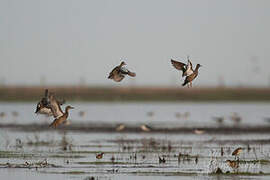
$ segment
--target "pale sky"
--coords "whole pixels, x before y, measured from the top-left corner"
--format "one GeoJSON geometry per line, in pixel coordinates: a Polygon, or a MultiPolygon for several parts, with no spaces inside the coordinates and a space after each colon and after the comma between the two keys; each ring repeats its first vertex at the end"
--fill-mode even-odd
{"type": "Polygon", "coordinates": [[[41,77],[45,77],[47,84],[78,84],[82,77],[88,85],[116,85],[113,81],[107,79],[108,74],[113,67],[119,64],[122,59],[126,61],[129,69],[138,73],[136,78],[126,78],[119,85],[180,85],[183,80],[180,75],[170,64],[170,58],[186,61],[186,56],[189,54],[194,65],[198,63],[203,64],[198,77],[193,84],[198,86],[217,85],[219,79],[223,78],[226,85],[253,85],[267,86],[270,81],[270,73],[268,69],[270,65],[270,1],[265,0],[133,0],[11,0],[0,0],[0,80],[5,79],[6,84],[40,84],[41,77]]]}

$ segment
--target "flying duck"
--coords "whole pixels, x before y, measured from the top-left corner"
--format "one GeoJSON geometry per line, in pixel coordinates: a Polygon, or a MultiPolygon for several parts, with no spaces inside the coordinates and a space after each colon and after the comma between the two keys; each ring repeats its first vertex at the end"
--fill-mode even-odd
{"type": "Polygon", "coordinates": [[[130,71],[124,67],[123,66],[127,64],[123,61],[122,61],[119,66],[116,66],[110,73],[108,77],[108,79],[111,79],[115,81],[115,82],[119,82],[123,80],[126,75],[128,75],[132,77],[135,77],[136,75],[136,73],[130,71]]]}
{"type": "Polygon", "coordinates": [[[199,64],[197,64],[195,69],[192,74],[187,76],[183,84],[181,85],[184,86],[187,84],[188,84],[188,87],[192,87],[192,82],[198,75],[198,69],[202,66],[199,64]]]}
{"type": "MultiPolygon", "coordinates": [[[[37,105],[35,113],[37,114],[41,114],[49,116],[52,116],[53,114],[49,105],[49,92],[47,88],[45,91],[45,96],[41,99],[42,100],[38,102],[37,105]]],[[[58,101],[58,102],[61,106],[62,105],[65,103],[65,100],[60,101],[62,102],[58,101]]]]}
{"type": "Polygon", "coordinates": [[[68,106],[66,106],[65,111],[66,112],[63,112],[60,106],[60,104],[55,98],[53,94],[50,94],[49,99],[49,105],[53,115],[55,119],[49,126],[49,127],[53,127],[55,128],[61,124],[69,124],[69,122],[67,120],[69,113],[69,109],[74,109],[74,107],[68,106]]]}
{"type": "Polygon", "coordinates": [[[189,59],[189,55],[188,58],[188,62],[187,64],[177,61],[176,61],[172,59],[171,60],[172,65],[177,69],[177,70],[182,71],[182,77],[191,75],[194,72],[191,61],[189,59]]]}
{"type": "Polygon", "coordinates": [[[235,156],[236,159],[236,156],[240,155],[240,154],[243,150],[244,149],[240,147],[236,149],[235,149],[232,154],[234,156],[235,156]]]}

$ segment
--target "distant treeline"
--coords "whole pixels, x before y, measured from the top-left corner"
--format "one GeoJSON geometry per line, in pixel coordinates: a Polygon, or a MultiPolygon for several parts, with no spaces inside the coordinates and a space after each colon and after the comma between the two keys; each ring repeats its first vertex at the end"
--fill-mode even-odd
{"type": "Polygon", "coordinates": [[[270,101],[270,88],[227,88],[195,87],[191,88],[175,87],[109,87],[63,86],[49,86],[45,87],[37,86],[5,86],[0,88],[0,101],[36,101],[40,99],[44,95],[44,91],[47,87],[51,92],[54,92],[59,99],[64,99],[70,101],[270,101]]]}

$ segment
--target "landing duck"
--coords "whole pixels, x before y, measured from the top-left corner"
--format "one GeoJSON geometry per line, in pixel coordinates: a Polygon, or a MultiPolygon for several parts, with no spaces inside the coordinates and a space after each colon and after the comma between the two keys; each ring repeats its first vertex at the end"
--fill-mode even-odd
{"type": "MultiPolygon", "coordinates": [[[[42,114],[48,116],[52,116],[53,114],[49,105],[49,93],[48,89],[45,90],[45,94],[44,96],[41,100],[41,101],[38,102],[37,105],[35,113],[38,114],[42,114]]],[[[63,101],[58,101],[59,104],[62,105],[65,103],[65,100],[61,100],[63,101]]]]}
{"type": "Polygon", "coordinates": [[[136,73],[129,71],[127,68],[123,67],[127,64],[123,61],[119,64],[121,65],[116,66],[110,73],[108,77],[108,79],[111,79],[115,81],[115,82],[119,82],[123,80],[126,75],[128,75],[132,77],[135,77],[136,75],[136,73]]]}
{"type": "Polygon", "coordinates": [[[187,84],[188,84],[188,87],[192,87],[192,82],[198,75],[198,71],[201,66],[200,64],[197,64],[195,69],[192,74],[187,76],[185,79],[184,83],[181,85],[184,86],[187,84]]]}
{"type": "Polygon", "coordinates": [[[186,58],[188,59],[188,63],[187,64],[171,59],[171,63],[177,70],[182,71],[182,77],[192,75],[190,74],[194,73],[193,66],[189,58],[189,56],[186,58]]]}
{"type": "Polygon", "coordinates": [[[69,114],[69,110],[72,109],[74,109],[74,107],[70,106],[66,106],[65,111],[66,112],[63,112],[60,106],[60,104],[56,99],[53,94],[50,94],[49,99],[49,106],[55,119],[49,126],[49,127],[53,127],[55,128],[61,124],[69,124],[69,121],[67,119],[69,114]]]}

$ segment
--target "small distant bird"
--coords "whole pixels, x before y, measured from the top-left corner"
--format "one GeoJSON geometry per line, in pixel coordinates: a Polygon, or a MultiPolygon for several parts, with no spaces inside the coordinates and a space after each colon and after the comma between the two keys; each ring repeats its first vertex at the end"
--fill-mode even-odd
{"type": "Polygon", "coordinates": [[[50,106],[52,112],[55,119],[49,126],[49,127],[53,127],[55,128],[61,124],[69,124],[69,121],[67,120],[69,113],[69,109],[74,109],[74,107],[70,106],[66,106],[65,110],[65,114],[62,110],[59,103],[55,98],[53,94],[50,94],[49,101],[50,99],[49,103],[50,102],[49,106],[50,106]]]}
{"type": "Polygon", "coordinates": [[[224,120],[224,117],[213,117],[213,120],[216,121],[217,124],[223,124],[224,120]]]}
{"type": "Polygon", "coordinates": [[[192,82],[198,75],[198,71],[201,66],[202,68],[202,65],[198,64],[197,63],[195,70],[194,71],[191,75],[187,76],[183,84],[181,85],[184,86],[187,84],[188,84],[188,87],[192,87],[192,82]]]}
{"type": "Polygon", "coordinates": [[[197,165],[198,161],[198,154],[195,158],[195,162],[197,165]]]}
{"type": "Polygon", "coordinates": [[[96,159],[102,159],[104,154],[104,152],[102,152],[96,155],[96,159]]]}
{"type": "Polygon", "coordinates": [[[86,112],[85,114],[85,111],[79,111],[79,116],[81,117],[85,116],[86,112]]]}
{"type": "Polygon", "coordinates": [[[195,134],[200,135],[205,133],[205,131],[203,130],[195,129],[194,132],[195,134]]]}
{"type": "Polygon", "coordinates": [[[19,113],[16,111],[12,111],[12,116],[17,117],[18,117],[19,113]]]}
{"type": "Polygon", "coordinates": [[[163,158],[159,157],[159,163],[161,164],[162,163],[166,163],[166,161],[164,157],[163,158]]]}
{"type": "Polygon", "coordinates": [[[231,119],[235,124],[239,124],[240,123],[242,119],[238,114],[239,113],[234,112],[231,117],[231,119]]]}
{"type": "Polygon", "coordinates": [[[239,168],[239,162],[237,161],[226,160],[227,164],[232,168],[235,169],[239,168]]]}
{"type": "Polygon", "coordinates": [[[125,129],[125,125],[124,124],[120,124],[120,125],[116,127],[116,131],[123,131],[125,129]]]}
{"type": "Polygon", "coordinates": [[[182,71],[182,77],[191,75],[193,72],[192,64],[188,56],[188,62],[187,64],[177,61],[176,61],[172,59],[171,60],[172,65],[173,65],[177,70],[182,71]]]}
{"type": "Polygon", "coordinates": [[[221,148],[221,156],[225,155],[224,154],[224,151],[222,146],[221,148]]]}
{"type": "Polygon", "coordinates": [[[115,158],[113,154],[112,157],[110,159],[113,163],[115,160],[115,158]]]}
{"type": "Polygon", "coordinates": [[[154,116],[154,112],[152,111],[150,111],[146,113],[148,117],[153,117],[154,116]]]}
{"type": "Polygon", "coordinates": [[[141,129],[146,132],[147,132],[151,131],[151,127],[147,125],[143,124],[145,125],[141,125],[141,129]]]}
{"type": "Polygon", "coordinates": [[[250,145],[248,143],[247,148],[247,149],[248,154],[251,149],[250,145]]]}
{"type": "Polygon", "coordinates": [[[127,64],[123,61],[122,61],[119,66],[116,66],[110,73],[108,77],[108,79],[111,79],[115,81],[115,82],[119,82],[123,80],[126,75],[128,75],[132,77],[135,77],[136,75],[136,73],[130,71],[124,67],[123,66],[127,64]]]}
{"type": "Polygon", "coordinates": [[[0,115],[1,118],[3,118],[7,115],[6,114],[5,112],[1,112],[0,115]]]}
{"type": "Polygon", "coordinates": [[[235,157],[236,159],[236,156],[240,155],[240,154],[243,150],[244,149],[240,147],[236,149],[232,152],[233,157],[234,155],[235,157]]]}
{"type": "Polygon", "coordinates": [[[186,112],[182,114],[180,112],[176,112],[175,115],[175,117],[179,119],[183,117],[185,119],[187,119],[190,115],[190,113],[188,112],[186,112]]]}
{"type": "Polygon", "coordinates": [[[190,115],[190,112],[185,112],[183,115],[183,116],[186,120],[190,115]]]}

